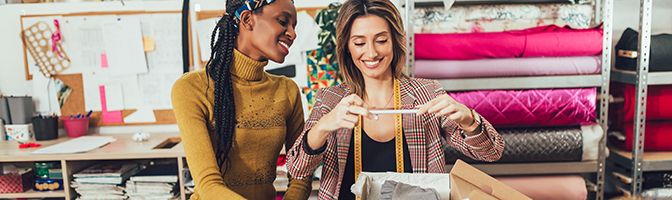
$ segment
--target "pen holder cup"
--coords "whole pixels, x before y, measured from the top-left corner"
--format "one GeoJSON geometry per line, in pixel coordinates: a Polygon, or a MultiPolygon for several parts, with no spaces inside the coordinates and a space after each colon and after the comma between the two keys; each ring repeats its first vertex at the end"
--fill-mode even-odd
{"type": "Polygon", "coordinates": [[[52,140],[57,138],[58,136],[58,118],[56,117],[33,117],[32,120],[33,128],[35,133],[35,137],[37,141],[52,140]]]}
{"type": "Polygon", "coordinates": [[[89,125],[89,119],[90,118],[87,117],[83,118],[64,118],[62,119],[64,128],[68,136],[72,138],[79,137],[87,134],[88,133],[89,125]]]}

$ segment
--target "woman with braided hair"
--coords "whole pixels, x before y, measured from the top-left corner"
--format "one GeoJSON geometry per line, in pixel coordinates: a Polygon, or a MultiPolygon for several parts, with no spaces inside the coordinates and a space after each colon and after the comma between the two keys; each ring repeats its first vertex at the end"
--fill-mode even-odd
{"type": "MultiPolygon", "coordinates": [[[[191,199],[274,199],[276,195],[273,183],[276,177],[276,160],[283,145],[291,147],[301,131],[304,123],[301,97],[297,85],[288,78],[267,74],[263,68],[271,60],[280,64],[284,61],[296,36],[294,28],[297,22],[296,10],[291,0],[227,0],[225,14],[218,22],[212,34],[211,46],[212,52],[205,69],[188,73],[177,80],[173,87],[172,94],[173,106],[190,170],[196,184],[195,192],[191,199]]],[[[290,180],[290,185],[285,195],[285,199],[307,199],[311,188],[307,181],[290,180]]]]}

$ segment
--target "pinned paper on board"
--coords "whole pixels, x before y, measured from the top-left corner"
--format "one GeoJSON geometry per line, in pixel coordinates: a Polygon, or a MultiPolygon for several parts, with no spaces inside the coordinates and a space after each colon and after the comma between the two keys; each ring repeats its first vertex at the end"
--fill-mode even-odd
{"type": "Polygon", "coordinates": [[[100,85],[99,87],[99,91],[102,109],[101,117],[101,121],[105,124],[122,123],[123,123],[122,115],[122,111],[110,111],[107,109],[106,90],[104,85],[100,85]]]}

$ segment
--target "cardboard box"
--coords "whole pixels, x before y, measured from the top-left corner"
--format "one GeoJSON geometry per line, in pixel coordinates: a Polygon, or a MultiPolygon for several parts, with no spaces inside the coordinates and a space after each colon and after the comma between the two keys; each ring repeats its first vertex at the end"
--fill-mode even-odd
{"type": "Polygon", "coordinates": [[[451,199],[456,200],[470,199],[471,200],[532,200],[530,198],[499,181],[461,160],[457,160],[450,173],[451,190],[450,195],[451,199]]]}

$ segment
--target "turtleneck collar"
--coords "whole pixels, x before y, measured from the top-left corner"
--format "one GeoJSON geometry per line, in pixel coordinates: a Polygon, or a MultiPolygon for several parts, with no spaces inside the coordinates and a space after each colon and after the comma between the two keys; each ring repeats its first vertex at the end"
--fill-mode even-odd
{"type": "Polygon", "coordinates": [[[234,47],[234,54],[233,63],[231,67],[231,74],[236,77],[244,80],[251,81],[258,81],[262,79],[265,73],[264,68],[268,63],[268,61],[258,61],[251,58],[245,55],[236,49],[234,47]]]}

